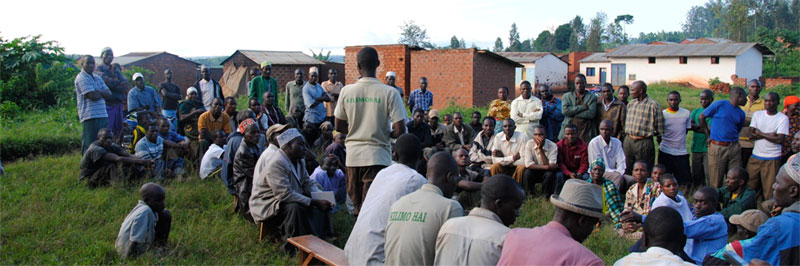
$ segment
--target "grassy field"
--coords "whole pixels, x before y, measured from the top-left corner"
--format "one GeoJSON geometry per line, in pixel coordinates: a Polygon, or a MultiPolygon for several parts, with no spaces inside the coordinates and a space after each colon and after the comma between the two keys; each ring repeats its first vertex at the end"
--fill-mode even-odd
{"type": "MultiPolygon", "coordinates": [[[[138,199],[138,184],[115,184],[107,188],[90,189],[78,181],[79,155],[73,150],[79,146],[80,130],[75,107],[32,113],[11,121],[3,121],[0,127],[0,144],[13,143],[60,138],[79,142],[66,147],[45,149],[41,153],[54,153],[58,155],[36,157],[26,156],[14,162],[5,162],[7,176],[0,178],[0,253],[0,264],[106,264],[119,262],[114,247],[114,241],[120,225],[126,214],[135,206],[138,199]]],[[[126,263],[137,264],[297,264],[296,258],[284,255],[275,241],[258,242],[258,230],[256,226],[232,214],[232,199],[218,179],[206,180],[192,179],[182,182],[168,180],[163,183],[167,190],[167,208],[174,214],[173,227],[168,245],[126,263]]],[[[627,248],[632,242],[617,236],[610,227],[605,226],[598,229],[584,244],[597,254],[609,265],[627,253],[627,248]]],[[[532,227],[546,224],[553,215],[553,206],[541,197],[527,199],[514,227],[532,227]]],[[[701,90],[663,84],[652,84],[648,93],[666,108],[666,94],[672,90],[680,90],[683,100],[681,106],[690,110],[699,107],[699,94],[701,90]]],[[[334,244],[342,248],[355,221],[349,216],[338,212],[334,217],[338,240],[334,244]]],[[[444,114],[459,110],[468,118],[475,109],[486,115],[486,107],[461,108],[452,106],[442,110],[444,114]]],[[[248,108],[245,98],[239,98],[238,109],[248,108]]],[[[725,99],[728,95],[717,95],[716,100],[725,99]]],[[[193,170],[191,176],[197,176],[193,170]]]]}
{"type": "MultiPolygon", "coordinates": [[[[6,165],[9,175],[0,179],[0,209],[0,264],[106,264],[120,262],[113,246],[122,220],[138,201],[138,184],[115,184],[107,188],[90,189],[78,181],[79,154],[74,154],[41,157],[34,160],[22,160],[6,165]]],[[[194,173],[189,181],[165,181],[167,207],[173,214],[173,225],[168,245],[129,262],[133,264],[296,264],[296,258],[283,255],[274,239],[258,242],[258,228],[232,213],[232,198],[227,193],[219,179],[199,180],[194,173]]],[[[585,244],[609,264],[626,254],[626,249],[632,242],[617,237],[610,227],[604,226],[592,235],[585,244]]],[[[513,227],[531,227],[546,224],[553,215],[553,206],[540,197],[528,199],[522,207],[521,215],[513,227]]],[[[333,216],[338,239],[336,245],[343,248],[355,220],[341,212],[333,216]]]]}

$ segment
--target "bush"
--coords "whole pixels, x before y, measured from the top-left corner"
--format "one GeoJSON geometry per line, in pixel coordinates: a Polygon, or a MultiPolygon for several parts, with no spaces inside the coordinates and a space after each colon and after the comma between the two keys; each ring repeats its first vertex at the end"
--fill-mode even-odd
{"type": "Polygon", "coordinates": [[[7,101],[0,104],[0,118],[6,121],[10,120],[16,117],[18,116],[16,115],[20,112],[20,108],[16,103],[9,101],[7,101]]]}
{"type": "Polygon", "coordinates": [[[144,77],[145,85],[148,86],[152,87],[158,90],[154,85],[147,82],[147,77],[151,76],[155,73],[154,72],[144,68],[136,66],[131,66],[126,69],[122,71],[123,75],[130,84],[130,87],[133,88],[134,86],[133,82],[132,77],[135,73],[140,73],[145,76],[144,77]]]}
{"type": "Polygon", "coordinates": [[[63,48],[54,41],[39,41],[40,36],[27,36],[8,41],[0,38],[0,78],[0,102],[13,102],[25,110],[45,109],[58,103],[59,97],[64,98],[71,90],[73,81],[77,72],[72,67],[72,60],[63,54],[63,48]]]}
{"type": "MultiPolygon", "coordinates": [[[[56,154],[67,153],[80,148],[81,144],[81,134],[82,128],[77,116],[77,109],[75,105],[49,109],[43,112],[23,112],[11,119],[4,119],[0,127],[0,158],[4,161],[44,154],[56,154]]],[[[13,102],[7,102],[0,106],[0,111],[10,107],[13,102]]]]}

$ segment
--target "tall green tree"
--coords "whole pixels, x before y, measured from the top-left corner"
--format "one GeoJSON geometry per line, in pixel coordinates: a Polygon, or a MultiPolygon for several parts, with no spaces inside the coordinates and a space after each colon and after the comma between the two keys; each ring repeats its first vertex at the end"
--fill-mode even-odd
{"type": "Polygon", "coordinates": [[[500,37],[497,37],[497,38],[494,45],[493,50],[495,52],[502,52],[504,50],[503,45],[503,43],[500,37]]]}
{"type": "Polygon", "coordinates": [[[625,30],[625,26],[623,25],[629,25],[633,23],[633,16],[629,14],[623,14],[625,15],[620,15],[615,18],[614,23],[618,25],[618,26],[621,25],[622,29],[622,43],[624,44],[628,42],[628,38],[625,30]]]}
{"type": "Polygon", "coordinates": [[[569,23],[573,31],[570,36],[569,43],[569,51],[581,51],[585,50],[585,43],[584,43],[586,31],[585,26],[581,17],[577,16],[569,23]]]}
{"type": "Polygon", "coordinates": [[[404,21],[404,24],[400,26],[401,32],[401,36],[397,43],[404,44],[415,47],[435,48],[427,34],[427,30],[416,24],[414,20],[404,21]]]}
{"type": "Polygon", "coordinates": [[[554,37],[553,43],[553,47],[555,51],[567,51],[570,46],[570,37],[573,32],[573,30],[568,22],[567,24],[563,24],[558,27],[555,32],[554,37]]]}
{"type": "Polygon", "coordinates": [[[457,37],[457,36],[454,35],[451,39],[450,42],[450,48],[453,49],[457,49],[462,47],[461,43],[457,37]]]}
{"type": "Polygon", "coordinates": [[[534,42],[534,47],[535,51],[540,52],[549,52],[553,51],[553,35],[550,31],[544,30],[537,37],[534,42]]]}
{"type": "Polygon", "coordinates": [[[515,52],[519,51],[521,43],[520,42],[520,36],[518,30],[518,29],[515,23],[512,23],[511,28],[509,32],[509,45],[506,51],[515,52]]]}
{"type": "Polygon", "coordinates": [[[591,19],[588,30],[586,40],[586,47],[588,51],[593,51],[598,52],[603,51],[602,44],[604,40],[605,30],[605,26],[607,18],[606,14],[602,12],[597,12],[595,17],[591,19]]]}

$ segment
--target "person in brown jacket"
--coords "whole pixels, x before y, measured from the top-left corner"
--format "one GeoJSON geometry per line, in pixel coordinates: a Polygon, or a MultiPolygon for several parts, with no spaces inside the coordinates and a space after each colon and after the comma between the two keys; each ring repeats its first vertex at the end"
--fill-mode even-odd
{"type": "Polygon", "coordinates": [[[614,90],[612,84],[608,83],[603,83],[601,90],[601,96],[597,103],[597,121],[609,120],[613,122],[611,136],[615,137],[621,140],[624,140],[624,128],[627,110],[626,104],[614,96],[614,90]]]}

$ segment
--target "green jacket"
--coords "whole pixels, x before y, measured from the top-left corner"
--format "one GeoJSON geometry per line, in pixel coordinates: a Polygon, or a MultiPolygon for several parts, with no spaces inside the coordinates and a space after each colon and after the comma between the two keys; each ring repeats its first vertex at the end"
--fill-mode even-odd
{"type": "Polygon", "coordinates": [[[719,212],[728,220],[730,216],[740,214],[746,210],[753,209],[757,209],[756,196],[756,192],[749,187],[745,186],[743,191],[735,199],[731,199],[733,193],[727,190],[727,188],[723,186],[724,187],[719,188],[718,191],[720,198],[720,202],[723,209],[719,212]]]}
{"type": "Polygon", "coordinates": [[[265,92],[270,91],[274,95],[273,106],[278,106],[278,87],[276,79],[271,77],[266,81],[262,76],[257,76],[251,81],[249,90],[250,88],[249,98],[254,98],[258,99],[259,103],[262,103],[262,96],[265,92]]]}

